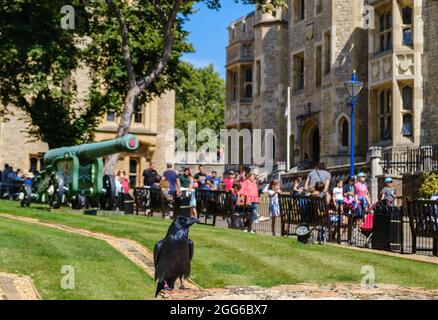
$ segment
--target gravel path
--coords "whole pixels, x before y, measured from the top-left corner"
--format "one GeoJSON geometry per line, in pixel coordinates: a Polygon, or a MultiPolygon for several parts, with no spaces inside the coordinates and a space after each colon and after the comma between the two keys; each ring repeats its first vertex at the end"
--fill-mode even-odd
{"type": "Polygon", "coordinates": [[[9,274],[0,272],[0,300],[40,300],[41,298],[30,277],[26,276],[9,274]]]}

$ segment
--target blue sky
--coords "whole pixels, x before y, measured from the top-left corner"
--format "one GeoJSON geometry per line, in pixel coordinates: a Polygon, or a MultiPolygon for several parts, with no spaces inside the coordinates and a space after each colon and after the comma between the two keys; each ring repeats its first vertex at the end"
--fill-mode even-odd
{"type": "Polygon", "coordinates": [[[222,0],[222,8],[218,11],[208,9],[203,3],[196,6],[199,11],[195,13],[185,25],[185,29],[190,32],[189,40],[193,45],[196,52],[191,54],[187,54],[183,56],[183,60],[191,63],[198,67],[204,67],[212,63],[217,71],[218,71],[224,79],[225,72],[226,54],[225,48],[228,41],[227,27],[233,21],[254,10],[254,5],[244,5],[240,3],[236,3],[232,0],[222,0]]]}

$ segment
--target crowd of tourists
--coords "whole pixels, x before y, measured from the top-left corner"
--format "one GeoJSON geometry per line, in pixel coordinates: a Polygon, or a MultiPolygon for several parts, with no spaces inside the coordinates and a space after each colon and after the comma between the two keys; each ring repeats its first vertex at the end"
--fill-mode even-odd
{"type": "Polygon", "coordinates": [[[8,164],[5,164],[3,169],[0,172],[0,198],[7,198],[9,199],[13,197],[13,195],[17,193],[19,188],[24,184],[31,184],[35,176],[39,174],[38,172],[32,172],[30,171],[26,173],[21,169],[14,170],[14,168],[8,164]]]}
{"type": "MultiPolygon", "coordinates": [[[[196,174],[188,167],[178,171],[173,164],[167,164],[167,168],[161,175],[157,172],[155,163],[151,162],[148,167],[143,173],[143,183],[145,187],[161,190],[170,202],[183,195],[190,197],[190,211],[192,216],[197,216],[196,194],[193,190],[217,190],[230,192],[236,214],[247,219],[237,219],[239,225],[244,231],[254,233],[253,224],[259,223],[259,216],[258,212],[261,194],[266,194],[269,198],[269,209],[272,226],[272,232],[275,236],[275,227],[276,221],[280,216],[280,208],[279,197],[282,192],[279,181],[273,181],[268,185],[253,173],[247,172],[242,165],[238,172],[230,171],[221,176],[215,171],[207,172],[203,164],[199,165],[196,174]]],[[[323,198],[334,211],[352,215],[361,221],[372,206],[371,199],[366,181],[367,175],[361,172],[356,176],[351,176],[345,181],[341,180],[333,181],[332,176],[323,163],[319,163],[305,178],[299,177],[295,180],[292,191],[293,195],[300,196],[323,198]]],[[[25,174],[22,169],[15,170],[7,164],[0,173],[0,188],[2,197],[14,194],[21,185],[30,183],[38,173],[29,172],[25,174]]],[[[392,178],[386,178],[384,187],[379,195],[379,199],[389,206],[396,206],[396,194],[392,178]]],[[[116,193],[131,193],[129,180],[124,170],[119,170],[115,177],[116,193]]],[[[337,220],[338,215],[334,215],[332,219],[337,220]]],[[[170,210],[169,216],[173,215],[170,210]]]]}
{"type": "MultiPolygon", "coordinates": [[[[173,164],[167,164],[167,168],[161,175],[157,172],[155,163],[150,163],[149,167],[143,173],[143,182],[145,187],[149,188],[160,189],[170,201],[177,197],[185,196],[190,198],[190,212],[192,216],[197,216],[197,207],[195,190],[216,190],[230,192],[232,195],[233,202],[237,208],[236,212],[240,212],[241,215],[247,217],[242,223],[242,229],[247,232],[255,232],[252,228],[253,223],[259,223],[258,207],[262,190],[262,181],[258,180],[255,174],[251,173],[247,173],[242,166],[238,172],[230,171],[223,176],[219,176],[216,171],[207,172],[204,165],[198,165],[198,172],[193,173],[191,168],[187,167],[179,171],[174,168],[173,164]]],[[[173,214],[170,211],[169,215],[173,214]]]]}
{"type": "MultiPolygon", "coordinates": [[[[362,223],[366,215],[373,206],[367,182],[367,175],[363,172],[358,173],[357,176],[349,176],[346,180],[340,179],[333,181],[331,174],[327,171],[324,163],[318,163],[304,181],[302,177],[299,177],[295,180],[293,188],[293,195],[298,195],[321,198],[325,199],[327,205],[334,209],[335,213],[340,213],[346,216],[351,216],[355,217],[359,225],[362,223]]],[[[385,184],[379,195],[379,202],[387,206],[392,207],[396,206],[396,190],[394,186],[393,178],[387,177],[384,182],[385,184]]],[[[337,223],[341,214],[334,214],[331,218],[332,222],[337,223]]]]}

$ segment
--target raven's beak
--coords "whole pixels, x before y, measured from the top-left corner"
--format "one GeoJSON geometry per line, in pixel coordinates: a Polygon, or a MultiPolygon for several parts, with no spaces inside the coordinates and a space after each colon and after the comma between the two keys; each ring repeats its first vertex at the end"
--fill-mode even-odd
{"type": "Polygon", "coordinates": [[[191,225],[199,223],[199,219],[195,218],[189,218],[186,223],[187,223],[187,225],[191,226],[191,225]]]}

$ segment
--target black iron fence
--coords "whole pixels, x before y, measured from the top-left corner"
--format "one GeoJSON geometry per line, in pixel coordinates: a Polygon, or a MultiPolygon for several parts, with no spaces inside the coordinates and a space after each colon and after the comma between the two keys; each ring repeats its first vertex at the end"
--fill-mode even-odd
{"type": "MultiPolygon", "coordinates": [[[[359,216],[356,209],[348,209],[341,206],[337,208],[327,204],[325,199],[301,196],[293,196],[289,194],[282,194],[280,198],[281,217],[275,221],[274,230],[283,236],[292,236],[297,235],[297,230],[304,225],[310,232],[312,240],[319,242],[332,242],[354,246],[410,254],[432,254],[438,257],[438,201],[408,201],[403,208],[387,206],[379,203],[371,207],[365,216],[359,216]]],[[[221,191],[196,190],[196,210],[198,216],[204,224],[234,228],[241,228],[248,227],[258,232],[271,233],[272,229],[272,222],[269,212],[269,200],[266,196],[262,196],[258,205],[258,216],[257,223],[253,223],[252,208],[245,198],[237,200],[229,193],[221,191]]],[[[136,213],[151,215],[158,213],[163,216],[170,211],[175,209],[174,216],[179,214],[178,201],[182,200],[177,197],[170,201],[160,190],[137,188],[135,192],[136,213]]],[[[188,201],[184,204],[188,206],[188,201]]]]}
{"type": "Polygon", "coordinates": [[[433,146],[424,146],[420,148],[397,151],[390,149],[383,151],[382,160],[381,164],[385,173],[392,174],[397,174],[412,173],[426,171],[434,171],[438,169],[438,145],[433,146]]]}

